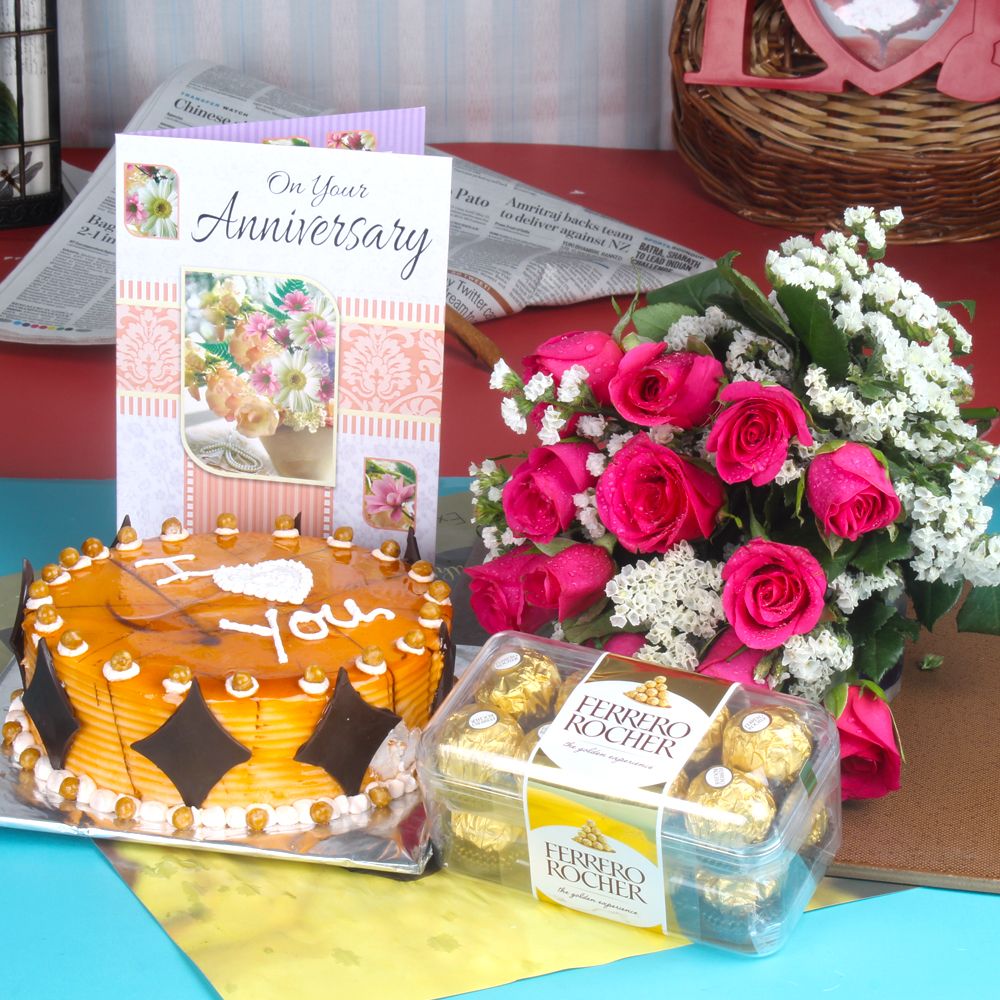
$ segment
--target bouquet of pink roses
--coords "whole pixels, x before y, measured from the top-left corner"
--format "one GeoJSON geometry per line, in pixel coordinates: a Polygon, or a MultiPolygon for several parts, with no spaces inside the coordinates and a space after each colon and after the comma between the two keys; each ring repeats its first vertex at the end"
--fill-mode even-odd
{"type": "MultiPolygon", "coordinates": [[[[970,335],[950,312],[882,261],[888,231],[903,218],[898,209],[846,211],[845,231],[788,240],[766,257],[766,272],[774,291],[766,295],[722,257],[715,268],[634,300],[612,333],[576,331],[551,338],[524,360],[523,377],[499,361],[490,385],[503,391],[503,418],[518,433],[536,432],[539,441],[512,470],[491,459],[473,468],[474,517],[488,552],[484,564],[469,569],[472,607],[487,630],[552,628],[556,636],[723,678],[777,688],[824,704],[839,719],[844,797],[873,797],[899,787],[900,753],[883,685],[901,663],[903,645],[959,602],[966,580],[974,584],[957,616],[960,629],[1000,632],[1000,538],[985,534],[992,511],[982,502],[1000,472],[1000,453],[977,435],[996,410],[970,408],[971,376],[955,359],[971,350],[970,335]],[[911,598],[917,621],[906,617],[904,594],[911,598]]],[[[938,657],[926,657],[922,669],[940,666],[938,657]]]]}

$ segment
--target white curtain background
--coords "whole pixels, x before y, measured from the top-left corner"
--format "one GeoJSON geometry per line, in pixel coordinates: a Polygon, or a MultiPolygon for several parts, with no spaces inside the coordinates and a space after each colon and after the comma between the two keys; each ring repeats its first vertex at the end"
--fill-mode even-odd
{"type": "Polygon", "coordinates": [[[341,111],[427,105],[427,141],[501,141],[629,148],[670,147],[670,72],[667,45],[676,0],[61,0],[58,4],[62,137],[66,146],[109,146],[141,102],[172,69],[196,57],[223,63],[341,111]]]}

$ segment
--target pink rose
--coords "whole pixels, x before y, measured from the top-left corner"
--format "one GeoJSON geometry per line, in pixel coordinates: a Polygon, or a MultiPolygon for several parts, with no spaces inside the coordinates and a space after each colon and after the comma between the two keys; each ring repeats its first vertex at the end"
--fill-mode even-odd
{"type": "Polygon", "coordinates": [[[604,651],[626,657],[635,657],[639,649],[646,644],[645,636],[641,634],[618,632],[608,638],[603,645],[604,651]]]}
{"type": "Polygon", "coordinates": [[[610,335],[600,331],[572,331],[553,337],[539,345],[535,352],[523,359],[525,381],[540,371],[550,375],[558,382],[564,372],[575,364],[581,366],[588,371],[588,385],[596,400],[603,405],[609,404],[608,384],[614,374],[623,355],[622,349],[610,335]]]}
{"type": "Polygon", "coordinates": [[[806,548],[773,542],[758,538],[752,540],[734,552],[722,569],[724,585],[722,599],[725,616],[742,642],[753,649],[768,650],[781,646],[790,636],[808,633],[818,622],[824,608],[824,597],[827,583],[823,568],[806,548]]]}
{"type": "Polygon", "coordinates": [[[615,574],[616,567],[607,551],[599,546],[587,544],[574,544],[543,563],[538,564],[524,575],[524,595],[528,602],[543,608],[556,608],[559,621],[581,613],[603,596],[605,587],[615,574]]]}
{"type": "Polygon", "coordinates": [[[813,445],[813,440],[807,426],[804,410],[796,397],[782,386],[764,386],[754,382],[743,381],[730,384],[721,393],[720,399],[731,404],[716,419],[706,443],[707,451],[716,452],[717,469],[721,478],[730,484],[751,480],[754,485],[760,486],[772,482],[787,458],[790,440],[794,435],[802,445],[813,445]]]}
{"type": "Polygon", "coordinates": [[[767,687],[766,683],[755,679],[754,671],[763,654],[763,650],[748,648],[731,627],[723,633],[714,643],[697,669],[697,672],[708,676],[748,685],[767,687]]]}
{"type": "Polygon", "coordinates": [[[508,525],[514,534],[541,543],[547,543],[571,524],[575,514],[574,495],[584,491],[594,484],[595,478],[586,468],[587,456],[596,449],[588,443],[561,443],[534,448],[503,488],[502,503],[508,525]]]}
{"type": "Polygon", "coordinates": [[[613,405],[626,420],[647,427],[665,424],[686,429],[705,423],[712,409],[723,377],[723,366],[714,356],[683,352],[670,352],[663,343],[640,344],[626,353],[609,385],[610,398],[613,405]]]}
{"type": "Polygon", "coordinates": [[[840,737],[842,799],[880,797],[900,787],[901,756],[896,743],[891,712],[887,704],[871,692],[852,686],[848,690],[847,704],[836,722],[840,737]]]}
{"type": "Polygon", "coordinates": [[[823,525],[826,532],[854,542],[862,534],[882,528],[893,522],[901,513],[901,505],[885,469],[868,447],[848,442],[835,451],[819,455],[811,461],[807,475],[807,496],[810,506],[823,525]]]}
{"type": "Polygon", "coordinates": [[[523,580],[526,574],[547,559],[543,554],[520,548],[480,566],[467,567],[465,571],[470,578],[470,604],[480,623],[488,632],[494,633],[509,629],[528,632],[534,632],[553,617],[551,610],[531,605],[525,601],[523,580]]]}
{"type": "Polygon", "coordinates": [[[677,541],[708,537],[714,529],[718,512],[724,501],[724,488],[716,477],[676,454],[667,447],[655,443],[645,434],[637,434],[612,459],[596,484],[596,504],[603,523],[630,552],[665,552],[677,541]]]}

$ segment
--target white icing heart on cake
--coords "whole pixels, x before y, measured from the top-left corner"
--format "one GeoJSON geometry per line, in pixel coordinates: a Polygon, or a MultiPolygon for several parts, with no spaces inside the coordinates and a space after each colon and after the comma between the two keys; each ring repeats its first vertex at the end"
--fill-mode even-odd
{"type": "Polygon", "coordinates": [[[302,563],[291,560],[268,560],[261,563],[219,567],[212,575],[213,582],[219,589],[236,594],[242,594],[278,603],[303,604],[313,586],[313,576],[310,569],[302,563]]]}

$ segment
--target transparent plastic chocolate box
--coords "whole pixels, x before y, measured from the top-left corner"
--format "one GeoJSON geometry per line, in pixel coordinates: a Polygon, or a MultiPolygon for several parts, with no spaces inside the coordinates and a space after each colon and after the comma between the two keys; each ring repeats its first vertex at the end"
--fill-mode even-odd
{"type": "Polygon", "coordinates": [[[840,844],[839,746],[835,723],[824,710],[800,699],[530,635],[508,632],[491,637],[431,722],[422,743],[417,766],[432,824],[432,837],[446,868],[535,895],[541,901],[749,954],[766,955],[783,945],[840,844]]]}

